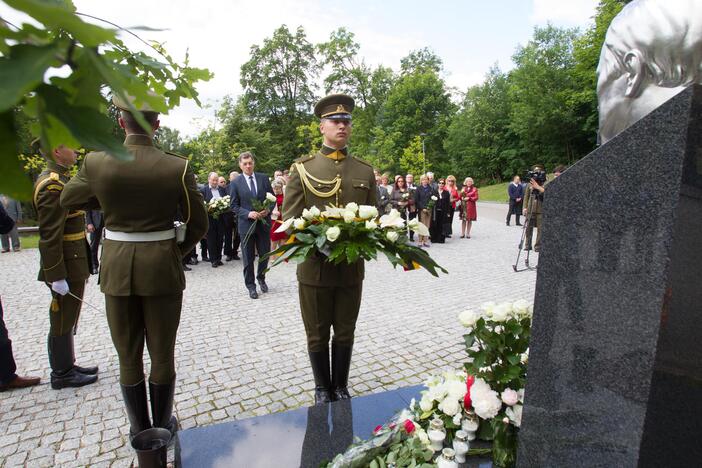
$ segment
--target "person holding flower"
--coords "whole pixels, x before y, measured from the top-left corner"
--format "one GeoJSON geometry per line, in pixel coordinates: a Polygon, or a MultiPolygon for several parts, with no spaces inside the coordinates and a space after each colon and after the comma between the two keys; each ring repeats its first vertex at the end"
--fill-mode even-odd
{"type": "Polygon", "coordinates": [[[450,194],[450,199],[451,207],[449,213],[449,217],[448,222],[445,233],[447,238],[451,238],[452,234],[452,226],[454,218],[454,214],[457,204],[460,204],[460,197],[459,192],[456,186],[456,178],[453,174],[446,177],[446,184],[445,188],[450,194]]]}
{"type": "Polygon", "coordinates": [[[270,232],[271,244],[271,250],[277,249],[288,237],[285,232],[275,232],[282,224],[282,208],[284,197],[283,189],[285,184],[283,178],[279,177],[274,180],[272,184],[273,192],[276,198],[276,201],[271,214],[272,224],[270,232]]]}
{"type": "MultiPolygon", "coordinates": [[[[244,152],[239,155],[238,159],[242,174],[230,183],[231,209],[237,215],[239,236],[242,240],[241,248],[244,267],[243,271],[246,287],[252,300],[258,298],[255,279],[257,280],[263,294],[268,292],[268,287],[264,276],[268,266],[268,259],[266,255],[270,250],[270,208],[265,208],[258,210],[253,206],[266,204],[267,196],[272,194],[273,190],[269,180],[265,174],[254,172],[255,162],[253,154],[249,152],[244,152]],[[258,252],[259,260],[256,277],[254,279],[254,260],[256,252],[258,252]]],[[[267,204],[272,208],[273,203],[267,204]]]]}
{"type": "Polygon", "coordinates": [[[409,190],[406,185],[404,176],[398,175],[395,181],[394,187],[391,194],[391,199],[392,207],[398,210],[405,221],[407,221],[410,207],[414,203],[409,190]]]}
{"type": "MultiPolygon", "coordinates": [[[[429,178],[425,174],[420,177],[420,185],[415,192],[415,205],[418,212],[420,222],[430,230],[433,207],[438,198],[433,189],[429,184],[429,178]]],[[[418,245],[420,246],[429,247],[429,237],[420,235],[418,237],[418,245]]]]}
{"type": "MultiPolygon", "coordinates": [[[[307,338],[307,346],[315,383],[315,404],[351,398],[347,388],[356,322],[360,308],[364,275],[364,261],[360,259],[350,264],[329,262],[324,254],[320,253],[308,258],[297,266],[300,307],[307,338]],[[331,370],[330,365],[329,347],[331,327],[334,333],[331,343],[331,370]]],[[[283,217],[286,222],[312,210],[325,211],[327,206],[341,207],[350,204],[376,206],[376,184],[372,166],[360,159],[349,155],[347,144],[352,130],[352,111],[355,105],[353,98],[342,94],[333,94],[322,99],[315,105],[314,113],[320,120],[319,128],[323,139],[322,148],[315,154],[298,158],[291,167],[283,208],[283,217]]],[[[338,226],[327,229],[326,238],[333,242],[339,237],[338,226]]]]}
{"type": "Polygon", "coordinates": [[[477,220],[477,211],[476,202],[479,198],[477,189],[474,185],[474,181],[471,177],[467,177],[464,181],[463,187],[460,193],[461,207],[460,218],[462,222],[461,227],[461,238],[470,238],[472,222],[477,220]]]}
{"type": "Polygon", "coordinates": [[[446,182],[443,178],[439,180],[438,185],[437,198],[433,213],[430,230],[432,243],[445,243],[445,236],[446,224],[448,223],[450,206],[450,194],[448,190],[446,190],[446,182]]]}

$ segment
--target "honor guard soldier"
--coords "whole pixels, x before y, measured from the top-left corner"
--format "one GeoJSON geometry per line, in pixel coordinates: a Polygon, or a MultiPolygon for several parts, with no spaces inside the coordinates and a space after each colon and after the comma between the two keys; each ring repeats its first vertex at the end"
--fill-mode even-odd
{"type": "Polygon", "coordinates": [[[79,172],[65,188],[61,197],[62,206],[73,208],[91,206],[97,201],[104,214],[104,239],[99,276],[100,287],[105,296],[107,320],[119,360],[121,389],[131,427],[130,437],[153,426],[169,429],[173,434],[177,429],[177,420],[172,415],[175,386],[174,349],[180,318],[185,279],[181,262],[207,231],[208,222],[203,197],[197,188],[193,172],[187,159],[155,148],[152,137],[159,125],[158,114],[145,105],[139,109],[152,131],[143,130],[124,102],[116,98],[112,101],[120,110],[119,124],[126,132],[125,146],[133,156],[133,161],[121,161],[103,152],[95,152],[87,155],[79,172]],[[151,359],[149,386],[152,423],[149,419],[143,363],[143,350],[145,340],[151,359]],[[183,226],[173,227],[180,218],[187,228],[183,233],[183,226]]]}
{"type": "MultiPolygon", "coordinates": [[[[315,404],[350,398],[347,386],[356,323],[361,302],[364,263],[362,259],[352,264],[333,264],[320,257],[312,257],[297,266],[300,306],[307,337],[308,350],[315,381],[315,404]],[[333,326],[333,335],[331,349],[331,373],[329,353],[330,330],[333,326]]],[[[327,205],[344,206],[352,201],[360,205],[376,206],[376,188],[373,170],[369,164],[349,154],[347,144],[352,128],[351,121],[354,102],[350,95],[334,94],[321,99],[314,108],[315,115],[321,120],[319,129],[323,136],[323,145],[318,153],[297,159],[291,167],[283,207],[283,219],[301,216],[303,209],[315,206],[321,210],[327,205]]]]}
{"type": "MultiPolygon", "coordinates": [[[[60,196],[70,178],[69,169],[75,164],[77,155],[74,150],[63,145],[53,149],[49,155],[44,155],[47,160],[47,167],[38,177],[34,186],[33,203],[37,213],[39,228],[40,269],[37,280],[47,283],[51,291],[52,297],[49,313],[50,327],[48,339],[48,352],[51,371],[50,379],[52,388],[79,387],[97,382],[98,367],[83,367],[75,365],[74,340],[81,308],[85,285],[91,271],[89,247],[85,236],[84,211],[64,209],[60,204],[60,196]]],[[[39,140],[35,140],[34,146],[39,147],[39,140]]]]}

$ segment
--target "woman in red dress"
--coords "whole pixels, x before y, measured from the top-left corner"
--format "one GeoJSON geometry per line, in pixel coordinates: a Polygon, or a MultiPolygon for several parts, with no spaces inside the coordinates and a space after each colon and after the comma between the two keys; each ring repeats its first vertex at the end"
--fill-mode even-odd
{"type": "Polygon", "coordinates": [[[284,231],[279,233],[275,232],[282,224],[282,207],[284,195],[283,190],[283,186],[284,184],[282,178],[278,178],[271,184],[276,198],[276,204],[272,211],[271,216],[272,223],[270,232],[271,246],[271,251],[276,249],[286,241],[288,236],[284,231]]]}
{"type": "Polygon", "coordinates": [[[462,222],[461,225],[461,238],[470,238],[472,222],[477,220],[477,211],[476,202],[479,198],[477,189],[472,178],[468,177],[464,180],[462,191],[460,193],[461,205],[460,218],[462,222]]]}

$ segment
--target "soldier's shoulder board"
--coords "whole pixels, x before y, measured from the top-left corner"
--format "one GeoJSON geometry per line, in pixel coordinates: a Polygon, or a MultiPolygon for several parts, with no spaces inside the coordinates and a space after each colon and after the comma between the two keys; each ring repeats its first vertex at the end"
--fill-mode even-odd
{"type": "Polygon", "coordinates": [[[309,162],[315,159],[315,154],[311,154],[303,156],[302,156],[294,160],[294,163],[304,163],[309,162]]]}
{"type": "Polygon", "coordinates": [[[57,191],[59,192],[63,190],[63,185],[56,183],[51,183],[46,186],[46,190],[49,191],[57,191]]]}
{"type": "Polygon", "coordinates": [[[167,151],[163,151],[164,153],[168,155],[177,157],[178,158],[187,160],[187,157],[173,152],[167,151]]]}
{"type": "Polygon", "coordinates": [[[59,181],[60,180],[60,176],[58,173],[54,172],[50,172],[49,177],[49,179],[51,179],[55,181],[59,181]]]}
{"type": "Polygon", "coordinates": [[[371,169],[373,168],[372,164],[362,159],[355,156],[352,156],[353,159],[371,168],[371,169]]]}

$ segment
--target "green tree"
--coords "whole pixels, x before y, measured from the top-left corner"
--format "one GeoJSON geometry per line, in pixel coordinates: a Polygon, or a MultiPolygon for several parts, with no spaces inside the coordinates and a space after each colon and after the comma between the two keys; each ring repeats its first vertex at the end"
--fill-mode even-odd
{"type": "Polygon", "coordinates": [[[417,135],[403,151],[399,163],[400,167],[404,174],[421,174],[431,169],[431,165],[426,163],[424,159],[424,154],[422,150],[422,144],[421,137],[417,135]]]}
{"type": "Polygon", "coordinates": [[[180,154],[184,152],[184,142],[180,135],[180,133],[177,129],[173,129],[166,126],[162,126],[155,132],[155,139],[160,148],[166,151],[180,154]]]}
{"type": "Polygon", "coordinates": [[[316,86],[315,81],[319,70],[314,47],[307,39],[303,28],[299,26],[293,35],[284,24],[275,31],[272,37],[264,39],[263,44],[251,46],[250,59],[241,66],[241,84],[244,89],[243,101],[249,114],[259,123],[269,129],[275,142],[281,146],[285,155],[292,157],[298,155],[295,143],[296,129],[309,118],[309,110],[316,99],[315,92],[316,86]]]}
{"type": "Polygon", "coordinates": [[[443,71],[443,62],[441,58],[429,48],[424,48],[412,51],[405,57],[401,59],[401,75],[407,75],[417,73],[435,73],[437,75],[443,71]]]}
{"type": "Polygon", "coordinates": [[[108,87],[112,93],[122,97],[133,96],[136,104],[147,103],[162,114],[178,104],[183,97],[197,99],[196,82],[211,79],[210,71],[189,67],[187,54],[182,65],[173,60],[159,43],[150,44],[153,55],[130,50],[117,36],[117,31],[85,22],[70,1],[6,0],[7,5],[30,16],[39,26],[29,24],[13,25],[0,18],[0,136],[0,191],[17,198],[28,198],[32,184],[23,173],[17,156],[22,150],[15,109],[19,109],[30,121],[31,134],[39,136],[46,152],[60,144],[105,151],[117,157],[128,159],[130,154],[112,134],[113,124],[105,114],[108,106],[104,91],[108,87]],[[57,77],[53,71],[65,67],[69,71],[67,76],[57,77]]]}

